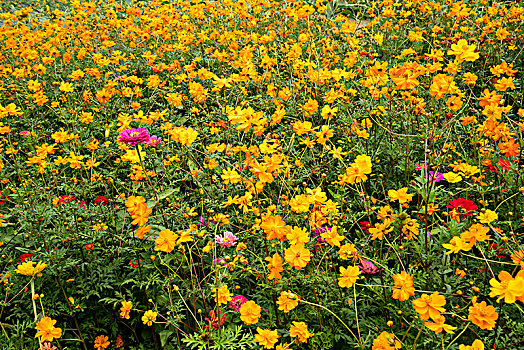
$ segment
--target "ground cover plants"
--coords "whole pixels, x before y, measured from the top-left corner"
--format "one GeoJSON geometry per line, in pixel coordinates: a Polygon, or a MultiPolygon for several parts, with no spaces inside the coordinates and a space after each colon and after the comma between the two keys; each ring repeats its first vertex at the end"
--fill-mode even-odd
{"type": "Polygon", "coordinates": [[[394,0],[350,2],[238,0],[202,1],[117,1],[30,2],[10,0],[1,3],[0,25],[0,348],[11,349],[518,349],[524,347],[524,192],[523,165],[524,96],[522,91],[524,6],[521,2],[394,0]]]}

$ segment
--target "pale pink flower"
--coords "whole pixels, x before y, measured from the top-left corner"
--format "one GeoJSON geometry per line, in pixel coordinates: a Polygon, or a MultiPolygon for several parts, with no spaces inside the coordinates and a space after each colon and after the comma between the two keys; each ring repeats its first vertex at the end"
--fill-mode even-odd
{"type": "Polygon", "coordinates": [[[155,147],[159,145],[162,141],[162,138],[155,136],[151,136],[148,142],[146,143],[150,146],[155,147]]]}
{"type": "Polygon", "coordinates": [[[231,247],[235,246],[238,239],[232,232],[227,231],[222,235],[217,235],[216,240],[217,243],[223,247],[231,248],[231,247]]]}

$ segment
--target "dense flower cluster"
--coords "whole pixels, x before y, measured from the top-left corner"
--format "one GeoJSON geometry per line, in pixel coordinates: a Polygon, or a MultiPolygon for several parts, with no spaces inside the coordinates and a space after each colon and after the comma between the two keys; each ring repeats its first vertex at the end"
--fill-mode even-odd
{"type": "Polygon", "coordinates": [[[477,0],[349,1],[187,0],[31,2],[6,0],[0,4],[0,176],[0,286],[3,295],[0,348],[145,348],[169,346],[212,349],[216,347],[280,349],[343,348],[395,349],[440,347],[466,349],[513,348],[524,338],[524,249],[522,237],[524,218],[523,134],[524,124],[522,48],[524,44],[524,3],[477,0]],[[29,321],[36,333],[17,342],[29,321]]]}

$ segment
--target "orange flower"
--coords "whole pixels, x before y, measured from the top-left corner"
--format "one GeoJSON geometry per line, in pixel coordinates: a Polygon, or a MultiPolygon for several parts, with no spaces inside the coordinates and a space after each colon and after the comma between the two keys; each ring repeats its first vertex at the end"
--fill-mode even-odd
{"type": "Polygon", "coordinates": [[[469,314],[468,319],[472,321],[476,325],[482,329],[486,329],[491,330],[493,329],[498,318],[498,314],[493,306],[487,305],[485,301],[478,303],[476,301],[478,297],[473,297],[473,306],[468,308],[469,314]]]}
{"type": "Polygon", "coordinates": [[[450,325],[445,324],[445,318],[444,316],[440,316],[440,317],[433,321],[436,321],[434,322],[425,322],[426,327],[433,331],[437,334],[443,331],[444,331],[450,334],[454,334],[454,330],[458,328],[450,325]]]}
{"type": "Polygon", "coordinates": [[[268,261],[268,268],[270,271],[269,276],[268,274],[268,279],[272,280],[273,279],[277,279],[277,280],[282,278],[281,272],[283,272],[282,259],[279,255],[275,253],[272,257],[266,257],[264,261],[268,261]]]}
{"type": "Polygon", "coordinates": [[[476,339],[472,344],[471,346],[467,346],[462,344],[459,345],[459,350],[484,350],[485,348],[485,347],[482,341],[478,339],[476,339]]]}
{"type": "Polygon", "coordinates": [[[407,271],[403,271],[399,274],[396,274],[392,276],[394,280],[394,284],[392,297],[400,301],[404,301],[408,300],[410,295],[413,296],[415,295],[415,291],[413,283],[413,277],[405,272],[407,271]]]}
{"type": "Polygon", "coordinates": [[[130,319],[128,318],[130,318],[130,314],[129,316],[132,306],[132,302],[130,301],[122,301],[122,306],[120,309],[120,318],[130,319]]]}
{"type": "Polygon", "coordinates": [[[524,301],[524,270],[521,270],[514,279],[511,274],[506,271],[501,271],[498,276],[500,280],[500,283],[493,277],[489,282],[492,287],[489,296],[492,297],[498,296],[497,301],[498,302],[503,298],[506,303],[513,303],[517,300],[524,301]]]}
{"type": "Polygon", "coordinates": [[[50,317],[45,316],[37,323],[36,328],[38,331],[34,337],[41,337],[40,342],[48,341],[52,342],[54,338],[60,338],[62,335],[62,328],[55,328],[54,325],[57,321],[50,318],[50,317]]]}
{"type": "Polygon", "coordinates": [[[431,295],[424,294],[419,298],[414,300],[413,303],[414,309],[418,312],[421,319],[424,320],[428,320],[430,317],[434,320],[438,320],[441,316],[440,312],[444,312],[445,310],[443,307],[446,303],[445,297],[436,292],[431,295]]]}
{"type": "Polygon", "coordinates": [[[258,327],[257,328],[257,334],[255,334],[255,341],[259,343],[259,345],[264,347],[266,349],[272,349],[277,342],[279,337],[276,330],[273,331],[269,329],[262,329],[258,327]]]}
{"type": "Polygon", "coordinates": [[[168,253],[172,251],[176,245],[176,242],[179,236],[167,228],[166,230],[164,230],[159,233],[159,237],[155,240],[155,250],[159,250],[168,253]]]}
{"type": "Polygon", "coordinates": [[[402,347],[400,341],[396,340],[394,334],[383,331],[377,338],[373,340],[372,349],[373,350],[392,350],[399,349],[402,347]]]}
{"type": "Polygon", "coordinates": [[[307,339],[313,336],[313,334],[309,333],[308,329],[307,328],[307,324],[303,322],[297,322],[295,320],[290,328],[289,335],[292,337],[298,337],[298,340],[303,343],[307,343],[307,339]]]}
{"type": "Polygon", "coordinates": [[[282,312],[287,313],[294,309],[298,304],[299,300],[298,296],[297,296],[292,293],[288,291],[289,292],[281,292],[281,293],[278,299],[277,303],[280,307],[278,309],[284,311],[282,312]]]}
{"type": "Polygon", "coordinates": [[[96,337],[94,343],[94,348],[100,350],[106,349],[110,344],[110,341],[109,341],[107,336],[103,335],[100,335],[96,337]]]}
{"type": "Polygon", "coordinates": [[[261,316],[261,307],[257,305],[254,301],[247,301],[241,306],[239,310],[241,315],[240,317],[243,322],[247,325],[254,324],[258,322],[258,320],[261,316]]]}
{"type": "Polygon", "coordinates": [[[218,290],[215,288],[212,289],[212,295],[215,300],[218,304],[218,305],[227,304],[232,298],[232,297],[228,289],[227,285],[222,285],[218,290]]]}
{"type": "Polygon", "coordinates": [[[308,249],[304,248],[304,244],[295,244],[285,250],[285,261],[287,262],[297,270],[299,270],[306,266],[310,259],[311,255],[308,249]]]}
{"type": "Polygon", "coordinates": [[[349,266],[347,269],[341,266],[340,267],[341,278],[338,279],[338,285],[341,287],[349,288],[350,287],[356,282],[361,272],[360,273],[360,268],[357,266],[349,266]]]}
{"type": "Polygon", "coordinates": [[[464,39],[460,39],[456,44],[451,44],[451,50],[448,50],[448,55],[455,55],[458,62],[467,61],[473,62],[479,58],[479,53],[475,52],[475,44],[469,45],[468,46],[468,42],[464,39]]]}

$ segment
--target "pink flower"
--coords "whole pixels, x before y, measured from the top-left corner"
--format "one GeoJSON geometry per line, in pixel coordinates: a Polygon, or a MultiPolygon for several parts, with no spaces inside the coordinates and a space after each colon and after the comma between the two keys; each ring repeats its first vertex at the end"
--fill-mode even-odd
{"type": "Polygon", "coordinates": [[[32,132],[31,134],[31,131],[21,131],[19,134],[23,137],[27,137],[31,136],[32,132]]]}
{"type": "Polygon", "coordinates": [[[135,129],[129,129],[122,131],[118,139],[118,143],[126,143],[132,146],[139,144],[143,144],[149,142],[150,138],[149,132],[144,128],[137,128],[135,129]]]}
{"type": "Polygon", "coordinates": [[[374,264],[369,261],[363,260],[360,266],[361,271],[366,274],[375,274],[379,272],[380,271],[374,264]]]}
{"type": "Polygon", "coordinates": [[[415,170],[423,170],[421,169],[427,170],[427,164],[425,163],[417,163],[415,167],[415,170]]]}
{"type": "Polygon", "coordinates": [[[148,142],[147,142],[149,146],[155,147],[159,145],[162,141],[162,138],[160,138],[156,136],[151,136],[148,142]]]}
{"type": "Polygon", "coordinates": [[[222,235],[224,236],[218,235],[216,238],[217,243],[223,247],[231,248],[231,247],[235,246],[238,239],[232,232],[227,231],[222,235]]]}
{"type": "Polygon", "coordinates": [[[238,296],[233,297],[228,306],[228,307],[237,311],[239,311],[240,307],[246,302],[249,300],[245,297],[241,295],[236,295],[238,296]]]}

